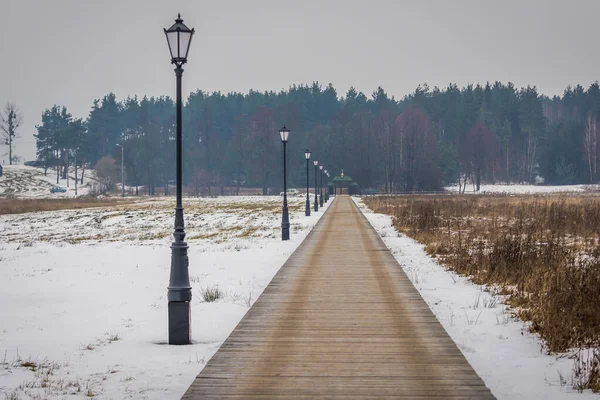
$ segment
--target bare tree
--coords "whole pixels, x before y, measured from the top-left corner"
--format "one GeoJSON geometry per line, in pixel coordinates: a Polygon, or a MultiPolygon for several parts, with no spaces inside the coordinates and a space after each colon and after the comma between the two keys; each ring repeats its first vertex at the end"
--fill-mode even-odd
{"type": "Polygon", "coordinates": [[[401,143],[402,149],[401,169],[404,180],[404,190],[408,192],[415,190],[436,190],[440,188],[441,184],[441,175],[438,163],[438,158],[437,139],[431,127],[431,123],[422,109],[412,106],[406,110],[396,119],[397,133],[400,137],[397,142],[401,143]]]}
{"type": "Polygon", "coordinates": [[[7,102],[2,113],[0,115],[0,138],[3,144],[9,146],[9,164],[11,165],[17,160],[17,156],[13,157],[13,142],[18,136],[16,131],[23,122],[23,117],[21,112],[15,103],[7,102]]]}
{"type": "Polygon", "coordinates": [[[462,144],[462,160],[467,163],[465,172],[468,174],[474,173],[475,177],[476,191],[480,190],[482,176],[484,172],[493,169],[493,156],[495,153],[495,136],[483,121],[477,120],[467,134],[465,139],[462,144]]]}
{"type": "Polygon", "coordinates": [[[115,161],[116,160],[109,156],[104,156],[96,163],[95,167],[98,178],[99,185],[98,190],[100,194],[104,194],[109,191],[113,190],[116,186],[116,182],[120,179],[120,170],[115,161]]]}

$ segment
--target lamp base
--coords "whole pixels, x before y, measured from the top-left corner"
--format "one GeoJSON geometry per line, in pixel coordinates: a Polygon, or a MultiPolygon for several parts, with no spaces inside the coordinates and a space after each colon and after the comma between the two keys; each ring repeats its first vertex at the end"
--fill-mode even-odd
{"type": "Polygon", "coordinates": [[[169,345],[186,345],[191,344],[191,322],[190,324],[191,317],[190,302],[169,302],[168,305],[169,333],[169,345]]]}
{"type": "Polygon", "coordinates": [[[290,225],[287,205],[286,204],[283,208],[282,219],[282,240],[284,241],[289,240],[290,236],[290,225]]]}

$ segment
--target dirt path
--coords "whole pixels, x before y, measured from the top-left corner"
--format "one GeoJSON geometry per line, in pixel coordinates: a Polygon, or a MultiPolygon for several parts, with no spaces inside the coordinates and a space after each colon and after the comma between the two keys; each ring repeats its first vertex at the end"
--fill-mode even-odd
{"type": "Polygon", "coordinates": [[[493,399],[492,395],[468,363],[412,285],[389,251],[350,198],[339,196],[318,224],[278,273],[251,309],[193,383],[185,395],[185,399],[208,399],[225,398],[248,399],[320,399],[395,398],[414,399],[423,398],[456,399],[460,398],[493,399]]]}

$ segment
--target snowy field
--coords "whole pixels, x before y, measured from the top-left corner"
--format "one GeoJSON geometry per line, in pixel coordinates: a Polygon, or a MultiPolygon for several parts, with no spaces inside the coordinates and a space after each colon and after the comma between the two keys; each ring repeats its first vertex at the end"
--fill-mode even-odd
{"type": "Polygon", "coordinates": [[[423,245],[397,231],[392,225],[392,218],[387,215],[374,213],[364,205],[359,198],[353,198],[388,247],[429,306],[470,363],[498,399],[514,399],[575,400],[600,399],[600,395],[589,392],[579,393],[570,388],[573,361],[568,355],[558,356],[547,355],[543,352],[539,337],[528,333],[525,323],[515,320],[500,299],[486,291],[484,287],[470,283],[467,279],[445,269],[426,253],[423,245]]]}
{"type": "MultiPolygon", "coordinates": [[[[492,185],[484,184],[480,186],[480,192],[476,192],[473,185],[467,185],[465,194],[479,193],[480,194],[534,194],[557,193],[582,192],[591,191],[600,191],[600,185],[571,185],[549,186],[541,185],[499,184],[492,185]]],[[[458,186],[449,186],[444,189],[453,192],[458,192],[458,186]]]]}
{"type": "MultiPolygon", "coordinates": [[[[58,185],[56,182],[56,170],[48,169],[46,177],[44,174],[44,169],[40,168],[18,165],[3,165],[3,176],[0,177],[0,198],[10,196],[17,198],[58,198],[75,197],[75,172],[73,167],[69,172],[69,187],[67,187],[67,179],[59,179],[58,185]],[[67,190],[65,193],[51,193],[50,189],[56,186],[62,187],[67,190]]],[[[96,183],[95,171],[86,168],[84,179],[84,185],[78,185],[77,196],[87,195],[96,183]]],[[[77,172],[81,180],[81,167],[77,172]]]]}
{"type": "Polygon", "coordinates": [[[167,294],[174,201],[162,199],[112,207],[9,215],[0,216],[0,365],[0,399],[65,399],[74,398],[121,399],[179,399],[276,273],[322,215],[321,210],[310,217],[304,217],[304,197],[290,197],[291,241],[280,241],[281,201],[279,197],[228,197],[213,199],[184,199],[187,239],[189,244],[190,272],[193,290],[192,313],[192,336],[195,344],[188,346],[167,346],[167,294]],[[214,302],[203,302],[201,294],[203,289],[217,287],[225,296],[214,302]]]}

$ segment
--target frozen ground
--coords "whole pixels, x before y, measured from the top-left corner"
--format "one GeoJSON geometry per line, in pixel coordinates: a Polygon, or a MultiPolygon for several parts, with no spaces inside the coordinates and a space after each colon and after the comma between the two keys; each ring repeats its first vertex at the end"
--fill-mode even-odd
{"type": "Polygon", "coordinates": [[[322,211],[305,218],[303,197],[290,198],[291,241],[280,241],[281,199],[277,197],[238,197],[210,199],[184,199],[190,263],[190,273],[193,287],[192,326],[193,346],[167,346],[167,287],[169,276],[170,248],[174,201],[158,200],[113,207],[0,216],[0,388],[0,398],[19,399],[62,399],[91,397],[101,399],[178,399],[233,329],[275,274],[321,216],[322,211]],[[201,289],[218,286],[225,296],[212,303],[202,302],[201,289]]]}
{"type": "MultiPolygon", "coordinates": [[[[67,187],[67,179],[59,179],[58,185],[56,182],[56,170],[48,169],[46,177],[44,174],[44,169],[40,168],[18,165],[3,165],[3,176],[0,177],[0,197],[12,196],[18,198],[56,198],[75,197],[74,167],[69,172],[69,187],[67,187]],[[50,193],[50,188],[57,186],[67,189],[66,193],[50,193]]],[[[86,195],[97,181],[93,170],[86,169],[84,177],[84,185],[78,185],[78,196],[86,195]]],[[[80,179],[81,177],[81,170],[80,167],[77,172],[80,179]]]]}
{"type": "Polygon", "coordinates": [[[570,387],[573,361],[565,356],[551,356],[543,352],[539,338],[527,332],[526,324],[514,319],[498,297],[492,295],[481,286],[470,283],[467,279],[445,269],[426,253],[423,245],[397,231],[392,225],[391,216],[374,213],[364,205],[359,198],[354,199],[371,224],[377,231],[434,313],[473,367],[498,399],[542,399],[546,400],[571,399],[600,399],[599,395],[588,392],[579,394],[570,387]]]}
{"type": "MultiPolygon", "coordinates": [[[[489,185],[481,185],[480,192],[475,192],[473,185],[467,185],[465,194],[479,193],[484,194],[488,193],[509,194],[533,194],[556,193],[578,192],[591,191],[597,191],[600,189],[598,185],[566,185],[556,186],[534,185],[524,185],[516,184],[512,185],[504,184],[489,185]]],[[[454,192],[458,192],[458,186],[449,186],[444,189],[454,192]]]]}

